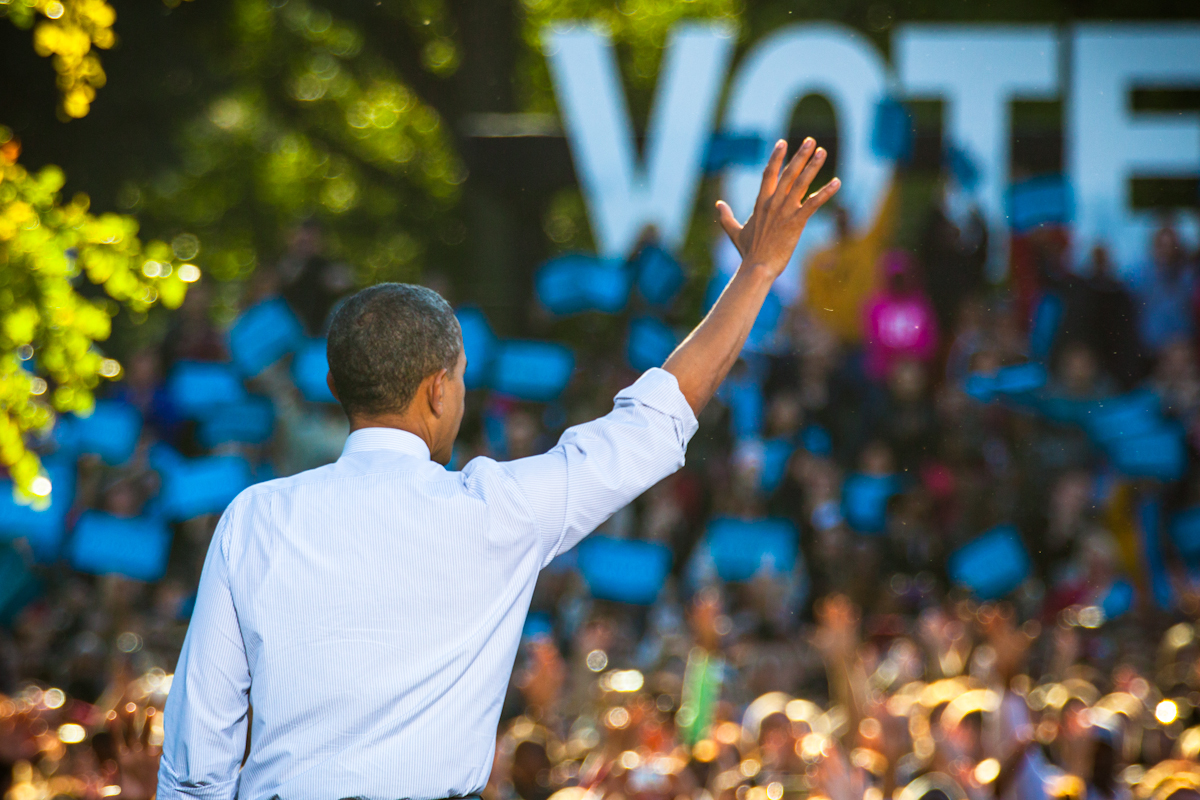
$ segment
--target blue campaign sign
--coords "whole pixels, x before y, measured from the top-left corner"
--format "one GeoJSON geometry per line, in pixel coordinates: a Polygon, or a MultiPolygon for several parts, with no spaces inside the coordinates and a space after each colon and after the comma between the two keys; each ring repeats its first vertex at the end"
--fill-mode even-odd
{"type": "Polygon", "coordinates": [[[998,395],[1007,398],[1013,398],[1033,392],[1044,387],[1048,378],[1046,368],[1039,363],[1030,362],[1000,368],[994,374],[980,373],[972,373],[967,376],[964,383],[964,390],[968,395],[981,402],[989,402],[998,395]]]}
{"type": "Polygon", "coordinates": [[[152,461],[162,476],[162,490],[160,496],[163,514],[170,520],[184,520],[211,513],[221,513],[238,494],[253,483],[253,475],[249,464],[239,456],[217,456],[178,460],[164,453],[156,459],[152,455],[152,461]]]}
{"type": "Polygon", "coordinates": [[[832,439],[828,431],[820,425],[810,424],[801,431],[801,445],[809,452],[816,456],[827,457],[832,454],[832,439]]]}
{"type": "Polygon", "coordinates": [[[1187,449],[1182,429],[1172,423],[1163,422],[1157,429],[1144,433],[1122,437],[1106,442],[1106,449],[1114,468],[1128,476],[1155,478],[1166,481],[1177,480],[1183,476],[1187,466],[1187,449]]]}
{"type": "Polygon", "coordinates": [[[8,625],[26,605],[40,594],[41,588],[40,583],[31,571],[19,552],[9,545],[0,543],[0,625],[8,625]]]}
{"type": "Polygon", "coordinates": [[[762,429],[764,414],[764,399],[761,388],[753,378],[747,375],[728,378],[720,389],[720,396],[729,407],[732,432],[736,438],[750,438],[757,437],[762,429]]]}
{"type": "Polygon", "coordinates": [[[182,417],[194,419],[205,415],[223,406],[243,401],[247,396],[240,377],[231,364],[219,362],[181,361],[172,368],[167,380],[167,390],[172,403],[182,417]]]}
{"type": "Polygon", "coordinates": [[[1063,300],[1055,293],[1046,293],[1041,298],[1036,306],[1030,330],[1029,351],[1034,359],[1045,360],[1049,355],[1054,343],[1063,312],[1063,300]]]}
{"type": "Polygon", "coordinates": [[[650,245],[642,249],[635,264],[636,284],[639,292],[649,302],[658,306],[668,306],[675,298],[686,282],[686,276],[682,267],[672,255],[658,246],[650,245]]]}
{"type": "Polygon", "coordinates": [[[61,455],[43,457],[42,464],[52,488],[49,503],[27,504],[18,502],[14,496],[14,484],[9,480],[0,481],[0,539],[27,539],[37,561],[48,562],[57,559],[64,532],[66,515],[74,501],[76,470],[74,458],[61,455]]]}
{"type": "Polygon", "coordinates": [[[535,276],[535,290],[541,304],[553,314],[566,315],[592,310],[610,313],[620,313],[627,303],[631,281],[630,275],[620,262],[581,254],[571,254],[552,259],[541,266],[535,276]]]}
{"type": "Polygon", "coordinates": [[[995,392],[1005,395],[1015,395],[1028,393],[1044,387],[1048,379],[1047,371],[1042,364],[1030,362],[1028,363],[1012,365],[1000,368],[994,375],[993,388],[995,392]]]}
{"type": "Polygon", "coordinates": [[[951,554],[947,566],[951,580],[955,583],[968,588],[982,600],[998,599],[1015,589],[1028,578],[1031,567],[1029,555],[1016,529],[1008,524],[993,528],[951,554]]]}
{"type": "Polygon", "coordinates": [[[242,374],[249,377],[254,376],[293,350],[301,343],[304,333],[302,325],[283,298],[273,298],[259,303],[246,310],[237,320],[229,332],[229,349],[235,365],[242,374]]]}
{"type": "Polygon", "coordinates": [[[325,339],[308,339],[298,347],[291,365],[292,376],[302,396],[310,402],[332,403],[336,402],[327,385],[326,378],[328,367],[325,339]]]}
{"type": "Polygon", "coordinates": [[[259,396],[249,396],[244,401],[229,405],[201,420],[197,430],[197,439],[202,446],[209,449],[228,443],[262,444],[269,440],[273,434],[275,421],[275,410],[270,398],[259,396]]]}
{"type": "Polygon", "coordinates": [[[75,528],[66,552],[72,567],[80,571],[98,575],[117,574],[143,581],[157,581],[165,574],[171,541],[171,533],[164,520],[153,516],[122,518],[104,512],[92,510],[84,513],[75,528]]]}
{"type": "Polygon", "coordinates": [[[464,349],[467,360],[466,370],[464,374],[464,381],[468,389],[480,388],[487,385],[497,346],[497,339],[486,317],[480,309],[472,307],[462,307],[455,312],[462,332],[464,349]]]}
{"type": "Polygon", "coordinates": [[[672,563],[672,554],[667,546],[657,543],[615,539],[610,537],[593,535],[578,545],[578,566],[591,593],[595,598],[642,605],[652,604],[661,590],[672,563]]]}
{"type": "Polygon", "coordinates": [[[704,160],[705,171],[709,173],[719,172],[732,165],[756,165],[760,163],[768,147],[767,141],[758,135],[741,135],[733,133],[715,133],[709,141],[704,160]]]}
{"type": "Polygon", "coordinates": [[[1126,581],[1118,579],[1114,582],[1099,604],[1106,619],[1112,619],[1120,616],[1129,611],[1132,607],[1135,595],[1134,587],[1126,581]]]}
{"type": "Polygon", "coordinates": [[[1186,560],[1193,563],[1200,562],[1200,506],[1196,506],[1181,511],[1175,515],[1171,522],[1169,529],[1171,537],[1181,556],[1186,560]]]}
{"type": "Polygon", "coordinates": [[[871,142],[872,151],[882,158],[894,161],[908,162],[911,158],[915,139],[915,128],[912,115],[901,101],[893,97],[884,97],[876,107],[871,142]]]}
{"type": "Polygon", "coordinates": [[[879,476],[856,473],[847,477],[842,488],[842,513],[848,525],[857,532],[868,534],[881,534],[886,532],[887,514],[887,506],[889,499],[900,491],[899,480],[894,476],[879,476]]]}
{"type": "Polygon", "coordinates": [[[81,453],[91,453],[99,455],[104,462],[110,465],[123,464],[132,457],[141,434],[142,420],[140,412],[129,404],[114,400],[98,400],[90,416],[64,416],[57,424],[70,428],[69,432],[64,431],[63,444],[70,443],[69,449],[81,453]]]}
{"type": "Polygon", "coordinates": [[[1090,436],[1098,442],[1109,443],[1131,436],[1141,436],[1161,431],[1165,423],[1162,415],[1160,398],[1152,391],[1142,390],[1097,402],[1085,419],[1084,423],[1090,436]]]}
{"type": "Polygon", "coordinates": [[[950,144],[945,148],[944,157],[945,163],[954,179],[963,189],[969,192],[975,189],[978,184],[980,176],[979,166],[973,154],[963,147],[950,144]]]}
{"type": "Polygon", "coordinates": [[[502,342],[498,347],[493,367],[492,389],[525,400],[547,402],[557,398],[569,382],[575,366],[574,356],[570,349],[563,345],[549,342],[511,340],[502,342]]]}
{"type": "Polygon", "coordinates": [[[1072,193],[1069,182],[1062,175],[1051,175],[1031,178],[1012,185],[1008,191],[1007,200],[1010,223],[1014,233],[1024,233],[1043,224],[1063,225],[1071,221],[1073,213],[1072,193]]]}
{"type": "Polygon", "coordinates": [[[705,541],[718,575],[723,581],[746,581],[763,571],[778,573],[790,572],[795,566],[799,537],[791,522],[781,519],[744,520],[733,518],[714,518],[708,526],[705,541]]]}
{"type": "Polygon", "coordinates": [[[627,357],[630,364],[634,369],[640,372],[662,365],[674,350],[679,341],[674,332],[664,323],[652,317],[639,317],[630,322],[627,349],[627,357]]]}
{"type": "Polygon", "coordinates": [[[783,480],[788,462],[796,448],[795,444],[791,440],[782,438],[769,439],[764,444],[763,460],[760,476],[760,484],[763,491],[768,494],[775,491],[783,480]]]}

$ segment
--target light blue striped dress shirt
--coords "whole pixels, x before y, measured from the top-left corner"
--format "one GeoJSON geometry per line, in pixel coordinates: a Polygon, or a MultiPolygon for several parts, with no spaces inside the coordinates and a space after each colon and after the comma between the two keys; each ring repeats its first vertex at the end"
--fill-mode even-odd
{"type": "Polygon", "coordinates": [[[457,473],[434,463],[422,439],[397,429],[373,428],[353,432],[336,463],[249,488],[223,514],[208,551],[194,612],[165,709],[165,734],[157,799],[320,800],[346,798],[427,800],[479,792],[488,780],[501,708],[538,571],[653,484],[680,468],[697,423],[672,374],[653,368],[620,394],[608,416],[567,430],[550,453],[505,463],[478,457],[457,473]],[[242,768],[249,704],[254,708],[249,757],[242,768]]]}

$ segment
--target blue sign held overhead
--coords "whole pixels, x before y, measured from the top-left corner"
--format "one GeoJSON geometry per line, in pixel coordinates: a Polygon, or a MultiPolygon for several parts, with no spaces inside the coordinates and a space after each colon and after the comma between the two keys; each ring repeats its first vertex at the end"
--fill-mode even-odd
{"type": "Polygon", "coordinates": [[[968,395],[981,402],[989,402],[997,395],[1008,398],[1012,398],[1031,393],[1045,386],[1047,382],[1047,372],[1040,363],[1029,362],[1000,368],[994,374],[970,373],[964,381],[964,390],[968,395]]]}
{"type": "Polygon", "coordinates": [[[672,330],[664,323],[652,317],[641,317],[630,321],[627,350],[628,361],[635,370],[642,372],[654,367],[661,367],[678,344],[678,339],[672,330]]]}
{"type": "Polygon", "coordinates": [[[273,298],[259,303],[246,310],[237,320],[229,333],[229,349],[235,365],[242,374],[248,377],[255,376],[293,350],[301,343],[304,333],[302,324],[283,298],[273,298]]]}
{"type": "Polygon", "coordinates": [[[1125,580],[1116,580],[1100,602],[1100,606],[1104,613],[1106,619],[1111,619],[1121,616],[1129,611],[1132,607],[1135,596],[1135,592],[1133,586],[1125,580]]]}
{"type": "Polygon", "coordinates": [[[768,141],[757,135],[746,135],[724,132],[718,132],[710,138],[704,158],[705,172],[714,173],[734,165],[759,165],[768,148],[768,141]]]}
{"type": "Polygon", "coordinates": [[[158,468],[162,477],[162,491],[160,495],[163,513],[169,520],[187,520],[204,514],[221,513],[238,494],[253,483],[253,475],[249,464],[242,458],[235,456],[213,456],[177,461],[168,457],[157,458],[158,468]]]}
{"type": "Polygon", "coordinates": [[[1105,444],[1113,466],[1119,471],[1130,477],[1144,477],[1172,481],[1182,478],[1187,468],[1187,450],[1183,430],[1173,423],[1163,422],[1160,428],[1151,432],[1119,438],[1105,444]]]}
{"type": "Polygon", "coordinates": [[[871,142],[872,151],[879,157],[894,161],[907,162],[911,159],[914,147],[915,129],[912,115],[901,101],[893,97],[884,97],[876,107],[871,142]]]}
{"type": "Polygon", "coordinates": [[[1009,221],[1014,233],[1024,233],[1043,224],[1065,225],[1071,221],[1073,214],[1073,204],[1070,183],[1061,175],[1035,177],[1012,185],[1008,191],[1007,198],[1009,221]]]}
{"type": "Polygon", "coordinates": [[[173,405],[183,417],[194,419],[202,417],[225,406],[243,401],[247,396],[240,377],[231,364],[219,362],[181,361],[172,368],[167,380],[167,391],[173,405]]]}
{"type": "Polygon", "coordinates": [[[686,275],[681,265],[670,253],[655,245],[648,245],[641,250],[635,263],[636,283],[639,292],[649,303],[662,307],[668,306],[676,297],[686,282],[686,275]]]}
{"type": "Polygon", "coordinates": [[[961,188],[968,192],[973,191],[978,185],[980,177],[979,167],[977,161],[973,155],[963,147],[951,144],[946,147],[944,153],[945,163],[952,176],[961,188]]]}
{"type": "Polygon", "coordinates": [[[502,342],[498,347],[494,362],[492,386],[495,390],[523,400],[546,402],[557,399],[570,380],[575,365],[574,354],[564,345],[547,342],[510,340],[502,342]]]}
{"type": "Polygon", "coordinates": [[[1180,554],[1185,560],[1195,564],[1200,563],[1200,506],[1196,506],[1184,510],[1175,515],[1171,522],[1169,529],[1171,537],[1180,554]]]}
{"type": "Polygon", "coordinates": [[[52,485],[48,504],[45,500],[35,504],[19,503],[14,496],[14,485],[11,480],[0,481],[0,539],[26,539],[38,562],[54,561],[58,556],[65,528],[66,516],[75,499],[76,465],[73,456],[54,455],[42,459],[43,468],[52,485]]]}
{"type": "Polygon", "coordinates": [[[852,474],[846,478],[842,488],[842,513],[848,525],[854,530],[860,533],[878,535],[886,532],[887,518],[887,505],[891,498],[900,492],[899,480],[892,475],[881,476],[861,474],[852,474]]]}
{"type": "Polygon", "coordinates": [[[778,438],[769,440],[764,443],[763,460],[760,476],[760,485],[764,493],[770,494],[775,491],[782,482],[785,474],[788,462],[796,448],[795,444],[787,439],[778,438]]]}
{"type": "Polygon", "coordinates": [[[336,401],[329,389],[326,380],[328,369],[325,339],[310,339],[299,345],[292,362],[291,368],[293,379],[305,400],[320,403],[332,403],[336,401]]]}
{"type": "Polygon", "coordinates": [[[1113,443],[1126,437],[1146,435],[1162,431],[1166,423],[1162,415],[1161,401],[1153,391],[1142,390],[1097,402],[1085,419],[1085,425],[1090,436],[1100,443],[1113,443]]]}
{"type": "Polygon", "coordinates": [[[982,600],[992,600],[1000,598],[1017,588],[1030,575],[1031,563],[1028,553],[1016,529],[1008,524],[991,529],[953,553],[948,560],[948,572],[953,582],[969,589],[982,600]]]}
{"type": "Polygon", "coordinates": [[[610,537],[593,535],[578,544],[578,562],[580,570],[594,598],[641,605],[651,605],[660,593],[671,565],[672,555],[669,547],[658,543],[614,539],[610,537]]]}
{"type": "Polygon", "coordinates": [[[468,389],[480,388],[487,385],[497,347],[497,340],[487,319],[480,309],[468,306],[458,309],[456,313],[461,329],[467,362],[464,381],[468,389]]]}
{"type": "Polygon", "coordinates": [[[131,458],[135,451],[142,430],[142,417],[137,409],[126,403],[114,400],[98,400],[90,416],[71,415],[60,418],[58,425],[65,427],[60,444],[65,450],[99,455],[106,464],[113,465],[123,464],[131,458]]]}
{"type": "Polygon", "coordinates": [[[68,549],[67,555],[72,567],[80,571],[98,575],[117,574],[147,582],[157,581],[165,574],[171,541],[170,529],[162,519],[152,516],[121,518],[104,512],[92,510],[84,513],[75,527],[68,549]]]}
{"type": "Polygon", "coordinates": [[[275,409],[269,397],[251,396],[242,402],[223,407],[219,413],[213,413],[200,422],[197,432],[197,439],[202,446],[209,449],[228,443],[263,444],[271,438],[275,422],[275,409]]]}
{"type": "Polygon", "coordinates": [[[626,307],[631,284],[631,275],[620,262],[581,254],[571,254],[552,259],[540,267],[535,277],[535,289],[538,299],[547,310],[556,315],[567,315],[588,311],[599,311],[607,313],[618,313],[626,307]]]}
{"type": "Polygon", "coordinates": [[[1034,313],[1030,331],[1029,350],[1031,357],[1040,360],[1045,360],[1049,356],[1054,343],[1063,313],[1063,300],[1055,293],[1045,293],[1039,301],[1034,313]]]}
{"type": "Polygon", "coordinates": [[[708,525],[705,540],[718,576],[725,581],[747,581],[764,571],[768,573],[789,573],[795,567],[798,544],[798,533],[790,522],[780,519],[743,520],[732,518],[715,518],[708,525]]]}

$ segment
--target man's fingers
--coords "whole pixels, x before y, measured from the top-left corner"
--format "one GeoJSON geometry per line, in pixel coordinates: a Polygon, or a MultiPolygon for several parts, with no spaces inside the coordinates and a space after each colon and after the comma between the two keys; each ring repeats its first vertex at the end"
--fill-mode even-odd
{"type": "Polygon", "coordinates": [[[783,159],[786,154],[786,142],[781,139],[776,144],[765,167],[759,193],[755,205],[756,209],[762,208],[766,202],[775,192],[778,185],[780,171],[783,159]]]}
{"type": "Polygon", "coordinates": [[[739,246],[739,235],[743,227],[737,220],[729,205],[723,201],[718,201],[717,206],[719,222],[735,246],[739,246]]]}
{"type": "Polygon", "coordinates": [[[822,188],[807,198],[804,202],[800,209],[800,213],[803,219],[807,220],[823,205],[836,194],[841,184],[839,178],[834,178],[822,188]]]}
{"type": "Polygon", "coordinates": [[[816,144],[812,137],[807,137],[787,165],[780,178],[777,192],[789,192],[801,171],[809,161],[816,144]]]}
{"type": "Polygon", "coordinates": [[[795,198],[794,202],[798,205],[802,202],[811,184],[827,159],[827,151],[823,148],[816,148],[815,152],[789,189],[789,196],[795,198]]]}

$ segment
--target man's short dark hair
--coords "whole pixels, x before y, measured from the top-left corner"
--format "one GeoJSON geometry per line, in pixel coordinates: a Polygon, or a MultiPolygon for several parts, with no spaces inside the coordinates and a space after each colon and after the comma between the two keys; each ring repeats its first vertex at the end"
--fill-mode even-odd
{"type": "Polygon", "coordinates": [[[382,283],[362,290],[345,301],[332,316],[327,343],[327,358],[340,403],[348,416],[403,412],[409,406],[422,380],[442,369],[454,369],[461,350],[461,330],[451,307],[438,293],[421,286],[397,283],[382,283]]]}

